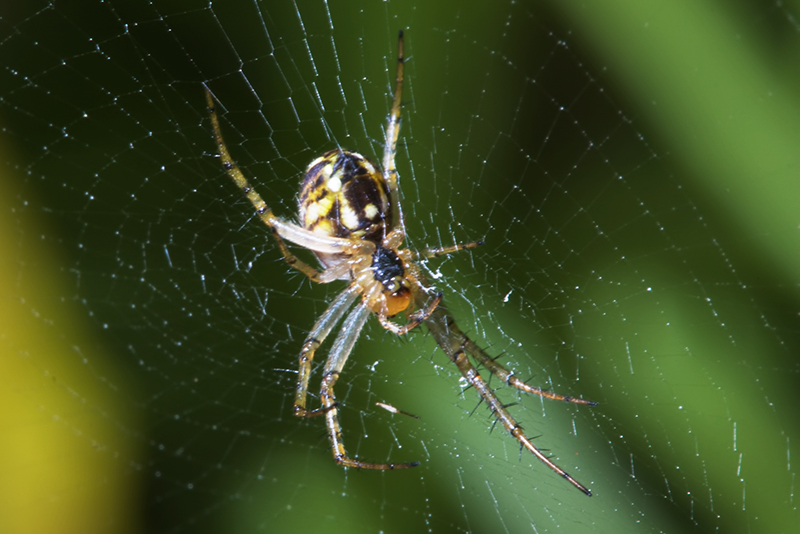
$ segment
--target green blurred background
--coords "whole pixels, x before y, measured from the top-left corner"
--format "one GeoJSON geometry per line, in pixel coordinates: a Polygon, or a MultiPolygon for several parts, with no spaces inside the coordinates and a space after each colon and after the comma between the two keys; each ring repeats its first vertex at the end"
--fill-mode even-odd
{"type": "Polygon", "coordinates": [[[548,2],[416,4],[412,2],[161,3],[80,1],[0,7],[0,106],[2,166],[2,301],[0,378],[0,532],[270,531],[595,532],[795,532],[800,522],[794,498],[800,336],[798,226],[800,151],[800,6],[795,2],[548,2]],[[306,331],[337,288],[309,288],[290,275],[215,161],[200,86],[205,81],[222,103],[224,132],[238,162],[279,214],[292,214],[297,180],[308,160],[338,143],[379,157],[397,28],[406,28],[408,64],[400,165],[413,246],[486,238],[483,250],[442,262],[440,284],[463,327],[532,381],[601,402],[592,409],[546,404],[504,393],[525,426],[563,466],[596,493],[590,500],[517,451],[509,438],[487,430],[491,420],[468,390],[461,398],[454,371],[424,335],[397,342],[373,325],[367,330],[340,389],[348,448],[365,458],[423,459],[423,467],[405,473],[344,473],[331,462],[320,422],[297,422],[290,415],[296,353],[306,331]],[[419,423],[373,409],[382,400],[423,417],[419,423]]]}

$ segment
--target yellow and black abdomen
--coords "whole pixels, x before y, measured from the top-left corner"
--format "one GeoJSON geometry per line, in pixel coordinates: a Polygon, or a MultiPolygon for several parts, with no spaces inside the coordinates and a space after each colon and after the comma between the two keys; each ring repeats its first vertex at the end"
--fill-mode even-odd
{"type": "MultiPolygon", "coordinates": [[[[320,235],[367,240],[378,244],[390,230],[392,216],[387,183],[379,169],[369,160],[358,153],[338,149],[327,152],[315,160],[308,166],[301,188],[299,200],[299,222],[307,229],[320,235]]],[[[318,254],[320,261],[327,266],[336,263],[335,259],[318,254]]]]}

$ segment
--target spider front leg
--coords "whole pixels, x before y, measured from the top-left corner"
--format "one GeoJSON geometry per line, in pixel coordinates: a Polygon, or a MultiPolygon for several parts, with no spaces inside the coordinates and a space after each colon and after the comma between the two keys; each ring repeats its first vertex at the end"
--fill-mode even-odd
{"type": "Polygon", "coordinates": [[[298,377],[294,407],[294,414],[299,417],[314,417],[325,412],[324,408],[309,410],[305,408],[313,358],[317,349],[329,334],[332,329],[341,319],[359,294],[352,286],[340,294],[317,321],[303,344],[299,358],[298,377]]]}
{"type": "Polygon", "coordinates": [[[507,410],[470,362],[464,350],[459,350],[451,358],[472,387],[477,391],[490,408],[492,412],[500,421],[507,431],[542,462],[588,496],[592,496],[591,491],[554,463],[537,447],[530,440],[524,433],[521,427],[507,410]]]}
{"type": "MultiPolygon", "coordinates": [[[[446,325],[443,331],[452,346],[462,349],[475,358],[478,363],[482,365],[506,384],[519,390],[527,393],[554,400],[576,404],[596,406],[597,402],[574,397],[561,395],[544,390],[538,387],[531,386],[516,377],[513,372],[508,370],[489,355],[460,330],[455,321],[443,307],[444,313],[438,314],[437,321],[446,325]]],[[[427,317],[422,318],[424,322],[427,317]]]]}
{"type": "Polygon", "coordinates": [[[503,426],[519,443],[533,454],[543,463],[589,497],[592,492],[553,462],[526,436],[521,427],[474,367],[467,356],[468,352],[493,373],[518,389],[531,393],[554,399],[581,404],[597,404],[592,402],[548,393],[538,388],[533,388],[516,379],[512,374],[493,360],[462,332],[443,304],[440,304],[424,322],[439,346],[451,361],[455,363],[462,375],[477,392],[503,426]]]}
{"type": "Polygon", "coordinates": [[[336,463],[346,467],[381,470],[393,470],[410,468],[419,465],[419,462],[396,464],[384,464],[363,462],[348,457],[345,449],[340,425],[338,419],[338,411],[334,393],[334,387],[360,333],[366,321],[372,313],[371,309],[360,302],[345,320],[341,330],[334,343],[329,356],[325,364],[320,394],[322,405],[321,411],[324,412],[333,454],[336,463]]]}
{"type": "Polygon", "coordinates": [[[464,349],[478,361],[482,365],[492,373],[508,385],[525,392],[549,399],[584,405],[597,406],[597,402],[574,397],[561,395],[538,388],[527,384],[515,376],[513,372],[508,370],[494,359],[490,357],[487,353],[471,340],[461,333],[464,338],[463,345],[464,349]]]}

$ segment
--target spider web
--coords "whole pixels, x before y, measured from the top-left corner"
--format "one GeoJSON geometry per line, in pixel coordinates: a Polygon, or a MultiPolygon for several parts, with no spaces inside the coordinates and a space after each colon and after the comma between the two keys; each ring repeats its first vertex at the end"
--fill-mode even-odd
{"type": "Polygon", "coordinates": [[[789,532],[800,522],[795,501],[799,348],[797,226],[800,114],[797,6],[786,2],[657,7],[621,2],[579,7],[516,1],[484,6],[439,2],[434,5],[363,2],[85,2],[11,2],[0,10],[0,107],[3,185],[3,342],[1,531],[222,531],[635,532],[789,532]],[[423,329],[399,340],[370,321],[337,386],[345,441],[351,455],[372,461],[422,461],[421,467],[402,472],[345,471],[332,463],[322,422],[292,417],[297,354],[307,332],[342,285],[314,287],[287,267],[252,207],[225,175],[217,159],[202,91],[205,82],[219,100],[223,133],[235,159],[278,216],[293,217],[300,174],[311,159],[338,145],[379,160],[393,81],[396,34],[407,29],[403,121],[397,159],[412,249],[483,239],[485,246],[423,264],[465,331],[518,376],[556,392],[599,401],[598,407],[569,405],[523,396],[492,382],[535,443],[595,494],[590,500],[529,455],[499,427],[423,329]],[[419,420],[379,409],[377,401],[417,415],[419,420]]]}

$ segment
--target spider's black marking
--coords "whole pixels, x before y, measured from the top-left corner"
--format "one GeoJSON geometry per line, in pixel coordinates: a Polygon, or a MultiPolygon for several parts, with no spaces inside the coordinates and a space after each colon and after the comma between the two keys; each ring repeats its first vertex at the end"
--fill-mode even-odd
{"type": "Polygon", "coordinates": [[[340,151],[335,159],[331,174],[335,174],[338,170],[342,169],[342,184],[345,184],[357,176],[361,175],[370,174],[364,164],[364,158],[359,154],[347,151],[340,151]]]}
{"type": "Polygon", "coordinates": [[[384,285],[387,289],[391,290],[397,285],[396,279],[403,276],[405,272],[402,261],[395,252],[382,246],[378,246],[372,257],[372,264],[371,269],[373,270],[375,279],[384,285]]]}
{"type": "Polygon", "coordinates": [[[307,169],[305,181],[309,180],[311,176],[314,177],[314,183],[311,187],[311,190],[315,190],[321,185],[325,178],[321,171],[330,162],[323,156],[314,166],[307,169]]]}

